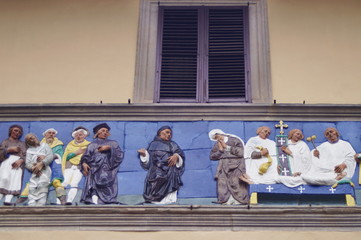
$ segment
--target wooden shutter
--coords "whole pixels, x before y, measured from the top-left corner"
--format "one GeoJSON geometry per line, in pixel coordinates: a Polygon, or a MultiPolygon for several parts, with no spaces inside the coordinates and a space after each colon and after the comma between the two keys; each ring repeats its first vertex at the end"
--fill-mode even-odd
{"type": "Polygon", "coordinates": [[[159,96],[160,100],[173,99],[187,99],[192,101],[196,101],[197,91],[197,68],[198,34],[198,13],[197,9],[163,9],[163,30],[161,57],[160,85],[159,92],[159,96]]]}
{"type": "Polygon", "coordinates": [[[246,81],[245,58],[245,40],[244,8],[237,8],[233,9],[209,9],[209,40],[208,45],[209,49],[208,62],[208,96],[209,100],[224,99],[242,99],[244,102],[246,98],[246,81]]]}

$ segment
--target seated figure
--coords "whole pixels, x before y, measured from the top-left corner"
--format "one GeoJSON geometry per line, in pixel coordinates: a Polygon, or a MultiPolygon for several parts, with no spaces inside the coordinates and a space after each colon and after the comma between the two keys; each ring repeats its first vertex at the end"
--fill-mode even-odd
{"type": "Polygon", "coordinates": [[[354,158],[355,154],[355,150],[353,148],[350,143],[347,142],[340,139],[340,135],[337,129],[331,127],[325,130],[324,134],[327,139],[327,141],[323,143],[311,152],[312,158],[312,166],[309,172],[301,175],[303,179],[307,184],[320,185],[332,185],[336,183],[340,180],[351,180],[355,172],[356,162],[354,158]]]}
{"type": "Polygon", "coordinates": [[[289,187],[295,187],[301,185],[305,183],[300,175],[305,174],[310,170],[312,162],[311,161],[311,155],[310,150],[307,144],[303,140],[304,136],[301,130],[297,129],[293,129],[289,131],[288,137],[289,141],[287,146],[282,146],[282,151],[286,153],[288,156],[289,161],[292,172],[292,176],[280,176],[276,179],[277,183],[282,183],[289,187]]]}
{"type": "Polygon", "coordinates": [[[263,126],[258,128],[256,132],[257,136],[251,138],[247,141],[245,149],[246,166],[246,170],[253,183],[257,184],[275,184],[278,176],[277,162],[276,153],[276,143],[268,138],[271,132],[270,127],[263,126]]]}

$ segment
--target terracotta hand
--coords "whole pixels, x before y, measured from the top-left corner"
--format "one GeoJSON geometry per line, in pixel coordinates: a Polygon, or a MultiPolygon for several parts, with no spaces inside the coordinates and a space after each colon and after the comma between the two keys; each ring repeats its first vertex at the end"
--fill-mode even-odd
{"type": "Polygon", "coordinates": [[[143,157],[147,156],[146,155],[146,150],[143,148],[136,151],[143,157]]]}
{"type": "Polygon", "coordinates": [[[111,146],[107,145],[102,145],[104,146],[100,146],[98,149],[99,152],[103,152],[107,151],[111,149],[111,146]]]}
{"type": "Polygon", "coordinates": [[[179,158],[177,154],[175,154],[171,156],[167,159],[168,161],[168,166],[175,166],[178,161],[179,158]]]}
{"type": "Polygon", "coordinates": [[[90,166],[86,163],[84,163],[82,164],[83,170],[84,177],[85,176],[87,176],[88,175],[90,170],[90,166]]]}

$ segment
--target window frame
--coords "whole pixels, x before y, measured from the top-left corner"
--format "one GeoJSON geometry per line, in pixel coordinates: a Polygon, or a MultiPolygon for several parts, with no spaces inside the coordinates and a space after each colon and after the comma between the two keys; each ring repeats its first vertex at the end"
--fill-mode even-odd
{"type": "Polygon", "coordinates": [[[158,21],[158,14],[159,6],[183,6],[187,7],[196,6],[216,6],[220,7],[225,6],[248,6],[249,36],[249,66],[250,72],[248,73],[249,81],[249,102],[254,103],[271,103],[272,99],[269,46],[268,25],[267,4],[266,0],[216,0],[195,0],[191,2],[187,0],[164,0],[160,1],[154,0],[140,0],[140,5],[136,65],[134,84],[133,102],[138,103],[152,103],[156,102],[156,77],[157,71],[156,67],[159,60],[157,57],[157,39],[159,34],[158,21]]]}

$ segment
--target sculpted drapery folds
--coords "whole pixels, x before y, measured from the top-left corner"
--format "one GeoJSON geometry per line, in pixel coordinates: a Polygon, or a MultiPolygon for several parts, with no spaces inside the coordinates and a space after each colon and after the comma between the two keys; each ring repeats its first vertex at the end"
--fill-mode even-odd
{"type": "Polygon", "coordinates": [[[181,180],[181,176],[184,171],[184,166],[185,156],[182,150],[178,145],[178,144],[171,140],[172,136],[172,129],[168,126],[162,126],[157,132],[157,134],[154,139],[149,145],[148,150],[143,149],[137,150],[140,154],[141,159],[140,163],[143,168],[148,171],[145,181],[143,197],[147,203],[156,203],[167,204],[176,202],[177,198],[177,192],[183,184],[181,180]]]}
{"type": "Polygon", "coordinates": [[[65,204],[66,193],[63,186],[62,187],[62,183],[64,180],[64,176],[63,178],[61,163],[64,152],[63,146],[63,142],[59,140],[56,136],[57,136],[58,132],[57,130],[53,128],[49,128],[42,133],[44,137],[41,141],[41,143],[45,143],[49,145],[52,150],[54,159],[55,160],[51,163],[50,167],[52,171],[51,184],[54,188],[57,199],[57,204],[65,204]]]}
{"type": "Polygon", "coordinates": [[[71,205],[73,201],[77,194],[78,189],[78,185],[81,180],[83,176],[80,170],[80,164],[81,158],[85,152],[87,147],[91,143],[84,138],[89,135],[89,131],[85,128],[80,126],[73,130],[72,134],[73,140],[66,146],[64,154],[62,160],[62,169],[64,177],[64,182],[61,184],[65,187],[70,186],[70,190],[68,191],[66,203],[67,205],[71,205]]]}
{"type": "Polygon", "coordinates": [[[332,185],[336,183],[340,180],[351,180],[354,174],[356,166],[356,162],[354,158],[355,154],[355,150],[353,148],[350,143],[340,139],[340,135],[337,129],[332,127],[326,129],[324,133],[327,141],[316,147],[318,148],[311,151],[312,159],[312,166],[310,170],[307,174],[301,175],[304,181],[309,184],[320,185],[332,185]]]}
{"type": "Polygon", "coordinates": [[[28,197],[29,201],[28,205],[33,206],[41,206],[46,204],[49,186],[51,179],[52,171],[49,165],[53,162],[53,153],[50,147],[47,143],[40,143],[37,137],[33,134],[27,134],[25,140],[28,147],[26,157],[26,168],[32,173],[31,177],[29,181],[29,192],[28,197]]]}
{"type": "Polygon", "coordinates": [[[247,172],[253,182],[257,184],[272,184],[276,183],[276,179],[278,176],[277,162],[276,153],[276,143],[268,138],[271,132],[270,128],[263,126],[258,128],[256,132],[257,136],[251,138],[247,141],[245,149],[246,166],[247,172]],[[260,175],[260,168],[266,163],[271,163],[264,173],[260,175]]]}
{"type": "Polygon", "coordinates": [[[118,143],[114,140],[108,140],[110,127],[105,122],[94,127],[93,131],[95,140],[89,144],[86,151],[81,158],[81,171],[86,177],[85,183],[80,201],[89,204],[117,204],[118,202],[117,198],[118,192],[118,182],[117,175],[119,167],[123,159],[123,153],[118,143]]]}
{"type": "Polygon", "coordinates": [[[216,172],[215,177],[217,181],[217,193],[218,203],[230,205],[233,204],[246,204],[249,202],[248,189],[248,184],[252,183],[246,173],[246,169],[244,157],[244,144],[242,140],[236,136],[224,133],[221,129],[215,129],[209,132],[209,136],[212,141],[216,141],[210,153],[210,159],[219,161],[216,172]]]}
{"type": "Polygon", "coordinates": [[[0,160],[1,164],[0,169],[0,200],[4,195],[5,197],[4,205],[11,205],[11,201],[14,195],[18,195],[20,194],[22,179],[24,165],[26,157],[26,147],[24,142],[20,140],[23,133],[23,128],[19,125],[12,125],[9,129],[9,138],[1,142],[0,149],[0,160]]]}

